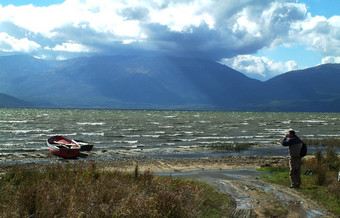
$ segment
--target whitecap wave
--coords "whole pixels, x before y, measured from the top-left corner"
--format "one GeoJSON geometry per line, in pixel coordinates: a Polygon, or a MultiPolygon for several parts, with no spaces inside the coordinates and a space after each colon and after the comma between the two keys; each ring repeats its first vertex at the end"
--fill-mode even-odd
{"type": "Polygon", "coordinates": [[[80,135],[91,136],[103,136],[106,134],[103,132],[99,132],[97,133],[95,132],[91,133],[80,133],[80,135]]]}
{"type": "Polygon", "coordinates": [[[26,123],[29,121],[27,120],[0,120],[0,123],[26,123]]]}
{"type": "Polygon", "coordinates": [[[97,126],[101,126],[107,124],[104,122],[77,122],[78,125],[84,125],[97,126]]]}
{"type": "Polygon", "coordinates": [[[133,144],[139,143],[138,142],[138,140],[134,140],[136,141],[124,141],[124,143],[133,144]]]}

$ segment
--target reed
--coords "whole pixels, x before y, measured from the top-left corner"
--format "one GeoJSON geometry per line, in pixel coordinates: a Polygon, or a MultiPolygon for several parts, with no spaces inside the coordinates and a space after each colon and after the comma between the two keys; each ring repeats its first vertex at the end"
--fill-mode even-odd
{"type": "Polygon", "coordinates": [[[204,184],[193,181],[187,181],[170,177],[159,177],[148,171],[139,174],[137,166],[135,173],[130,174],[117,171],[106,171],[97,168],[95,164],[79,165],[63,165],[57,164],[38,169],[28,169],[22,166],[17,166],[2,174],[0,180],[0,217],[186,217],[219,216],[228,212],[229,200],[226,195],[220,193],[204,184]]]}
{"type": "Polygon", "coordinates": [[[307,145],[319,147],[317,146],[329,146],[340,147],[340,139],[336,138],[325,138],[321,139],[315,138],[308,138],[303,140],[307,145]]]}

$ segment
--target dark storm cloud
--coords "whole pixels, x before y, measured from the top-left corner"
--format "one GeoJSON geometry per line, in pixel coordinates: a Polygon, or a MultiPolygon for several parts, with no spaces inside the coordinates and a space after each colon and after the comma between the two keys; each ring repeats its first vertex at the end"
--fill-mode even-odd
{"type": "MultiPolygon", "coordinates": [[[[83,48],[86,53],[132,54],[147,52],[158,52],[164,54],[218,60],[244,54],[254,54],[260,49],[286,43],[299,33],[298,24],[305,21],[307,15],[305,6],[292,1],[276,0],[246,0],[230,1],[220,0],[210,1],[190,0],[184,1],[180,0],[172,1],[153,1],[143,2],[136,5],[130,5],[123,2],[109,1],[107,6],[99,2],[83,2],[79,5],[71,1],[67,1],[54,9],[64,11],[66,7],[74,7],[74,15],[69,13],[63,21],[64,17],[60,17],[61,23],[56,22],[55,17],[50,21],[58,25],[47,31],[49,20],[45,21],[44,29],[40,32],[30,24],[23,20],[8,18],[0,21],[0,31],[18,40],[24,38],[40,45],[40,49],[35,48],[35,52],[61,52],[60,46],[69,43],[83,48]],[[185,14],[176,14],[178,10],[183,10],[185,14]],[[185,15],[182,20],[175,17],[185,15]],[[137,29],[130,34],[130,29],[137,29]],[[119,30],[124,27],[124,31],[119,30]]],[[[330,30],[330,24],[325,20],[309,31],[326,35],[330,30]]],[[[81,51],[75,49],[67,51],[66,45],[63,54],[81,51]]],[[[31,11],[35,7],[26,7],[31,11]]],[[[8,8],[8,11],[12,10],[16,8],[8,8]]],[[[36,12],[43,12],[41,8],[36,12]]]]}

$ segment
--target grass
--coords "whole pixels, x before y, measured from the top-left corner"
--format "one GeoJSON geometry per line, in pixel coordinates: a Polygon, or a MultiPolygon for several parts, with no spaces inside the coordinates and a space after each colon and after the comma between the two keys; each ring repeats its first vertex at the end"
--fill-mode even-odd
{"type": "MultiPolygon", "coordinates": [[[[306,158],[303,159],[302,172],[305,172],[307,170],[311,170],[312,174],[308,175],[302,174],[302,188],[297,190],[311,198],[316,200],[327,208],[331,212],[337,216],[340,216],[340,182],[337,181],[338,177],[338,172],[340,169],[340,159],[334,150],[333,146],[329,146],[326,152],[326,154],[322,154],[321,151],[317,151],[314,155],[314,157],[306,158]]],[[[289,168],[285,167],[267,167],[259,169],[264,171],[271,172],[271,175],[264,176],[264,179],[270,182],[286,186],[290,186],[289,173],[289,168]]]]}
{"type": "Polygon", "coordinates": [[[312,138],[308,138],[303,140],[307,145],[316,146],[329,146],[340,147],[340,139],[334,138],[326,138],[322,139],[312,138]]]}
{"type": "Polygon", "coordinates": [[[284,202],[280,201],[273,201],[271,205],[268,207],[262,208],[262,212],[265,217],[287,217],[288,212],[289,212],[284,202]]]}
{"type": "Polygon", "coordinates": [[[117,171],[113,172],[97,169],[96,165],[90,164],[85,166],[75,165],[57,165],[48,166],[41,169],[26,169],[22,166],[17,166],[6,171],[0,178],[0,217],[218,217],[229,212],[229,200],[227,196],[207,185],[196,181],[189,181],[167,177],[154,176],[150,170],[139,174],[137,165],[134,173],[130,174],[117,171]]]}
{"type": "Polygon", "coordinates": [[[218,143],[214,143],[208,146],[207,147],[213,150],[224,151],[233,151],[238,152],[249,149],[252,146],[256,144],[252,143],[232,143],[216,142],[218,143]]]}

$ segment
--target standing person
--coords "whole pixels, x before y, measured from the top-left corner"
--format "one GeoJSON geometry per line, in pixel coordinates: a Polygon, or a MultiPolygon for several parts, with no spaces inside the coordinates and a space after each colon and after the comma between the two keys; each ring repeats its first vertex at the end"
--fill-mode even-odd
{"type": "Polygon", "coordinates": [[[300,188],[301,182],[301,168],[302,160],[301,162],[300,152],[302,145],[302,141],[296,134],[294,130],[290,130],[285,136],[285,138],[280,143],[284,146],[289,146],[290,162],[289,161],[290,169],[290,174],[289,174],[291,182],[291,187],[289,188],[300,188]]]}

